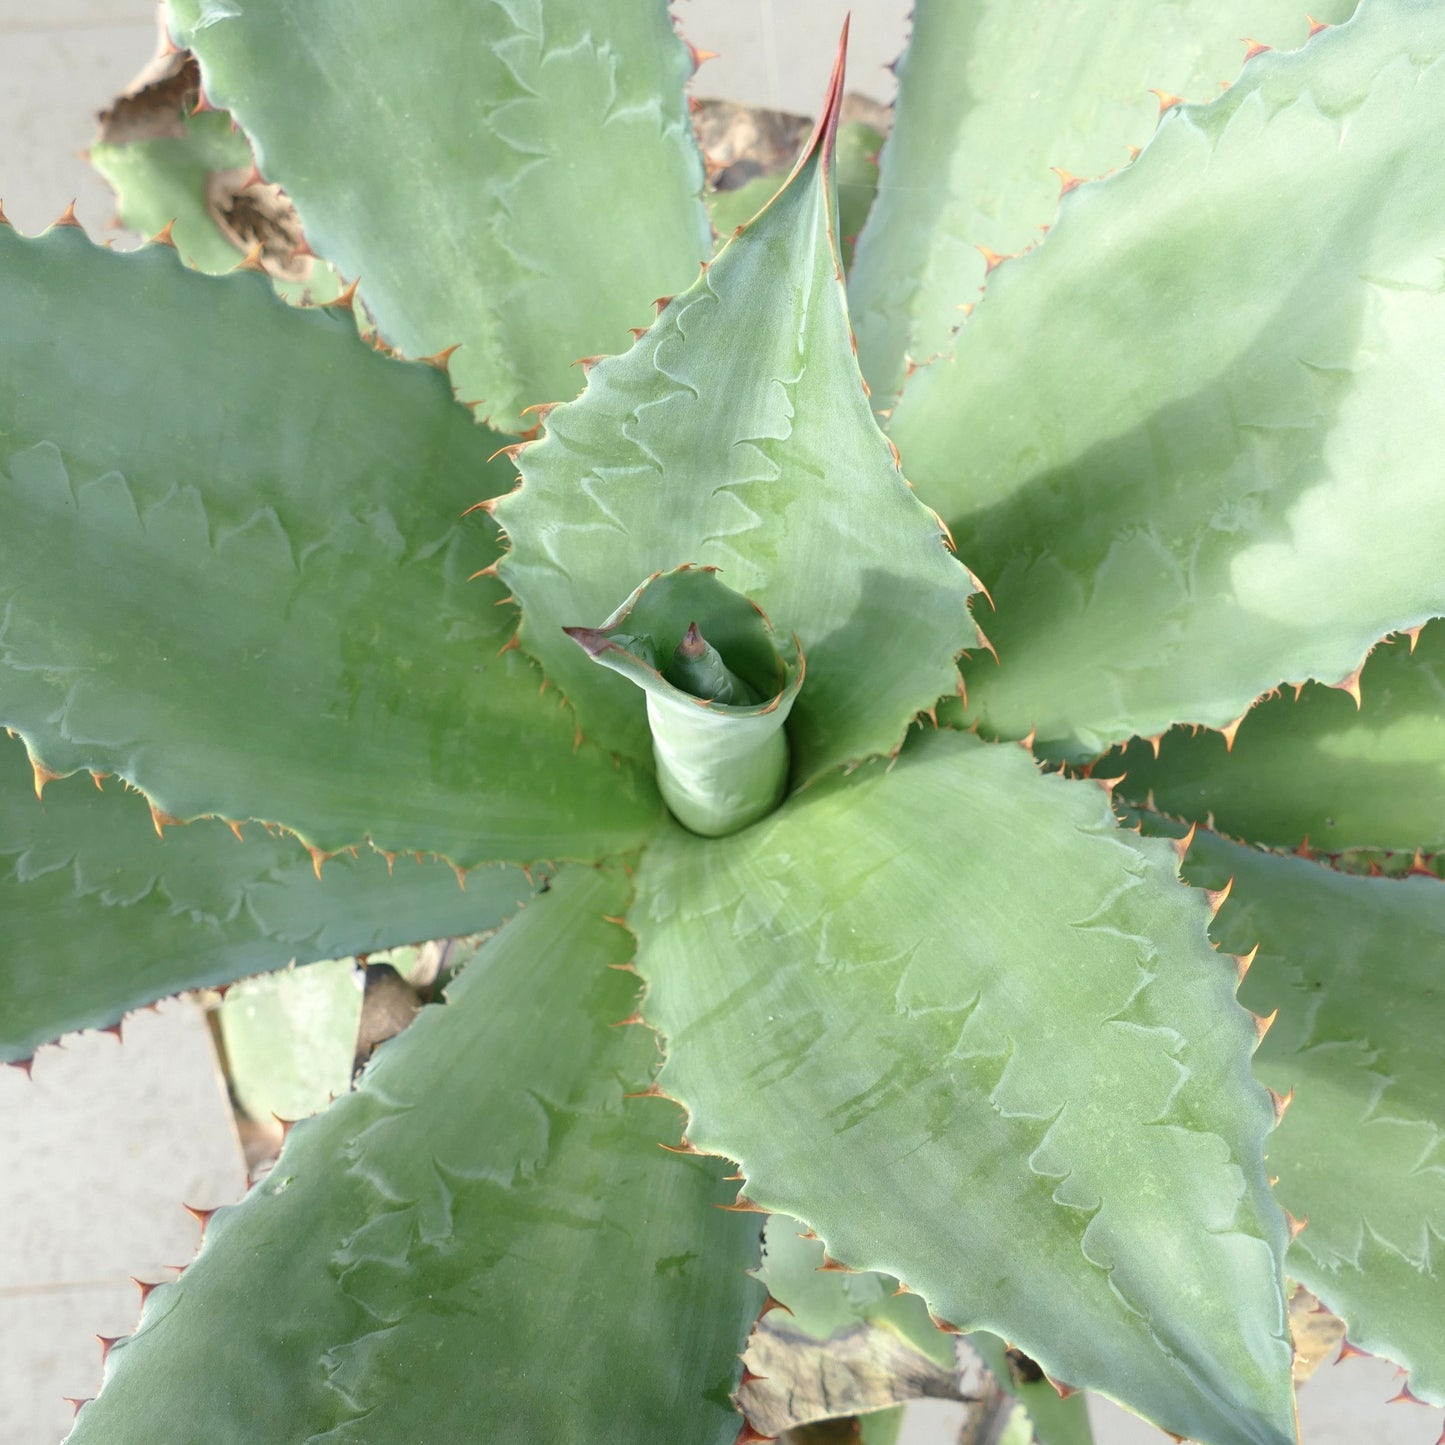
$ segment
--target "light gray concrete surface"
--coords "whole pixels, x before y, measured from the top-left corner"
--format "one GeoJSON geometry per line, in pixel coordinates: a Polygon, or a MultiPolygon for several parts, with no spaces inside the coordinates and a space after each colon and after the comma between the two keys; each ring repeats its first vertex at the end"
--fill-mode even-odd
{"type": "MultiPolygon", "coordinates": [[[[183,1003],[131,1016],[123,1048],[109,1035],[87,1035],[39,1054],[33,1084],[14,1071],[0,1070],[0,1424],[4,1445],[52,1445],[66,1430],[71,1410],[60,1397],[92,1395],[100,1381],[99,1348],[93,1336],[124,1333],[134,1325],[138,1296],[127,1275],[156,1280],[192,1255],[198,1231],[180,1204],[214,1205],[240,1196],[243,1166],[201,1015],[183,1003]]],[[[146,0],[0,0],[0,199],[20,230],[39,231],[73,198],[86,229],[103,238],[114,210],[109,193],[81,158],[97,111],[140,69],[154,49],[153,6],[146,0]]],[[[884,102],[895,93],[889,63],[905,42],[906,0],[676,0],[680,27],[697,47],[718,52],[693,82],[696,93],[811,114],[824,88],[843,15],[853,10],[850,88],[884,102]]],[[[1326,1367],[1300,1394],[1306,1445],[1435,1445],[1441,1413],[1383,1402],[1397,1389],[1393,1368],[1373,1360],[1326,1367]]],[[[1167,1437],[1104,1403],[1091,1400],[1100,1445],[1162,1445],[1167,1437]]],[[[926,1402],[910,1411],[906,1445],[941,1445],[950,1438],[948,1409],[926,1402]]]]}
{"type": "Polygon", "coordinates": [[[199,1240],[198,1224],[183,1205],[206,1208],[238,1200],[245,1186],[244,1166],[204,1015],[193,1003],[173,1001],[128,1017],[121,1042],[108,1032],[78,1035],[38,1052],[30,1080],[17,1068],[0,1069],[0,1386],[0,1440],[9,1445],[51,1445],[67,1431],[73,1412],[63,1397],[93,1397],[101,1381],[101,1349],[96,1337],[129,1334],[139,1314],[139,1294],[131,1278],[161,1282],[193,1257],[199,1240]]]}

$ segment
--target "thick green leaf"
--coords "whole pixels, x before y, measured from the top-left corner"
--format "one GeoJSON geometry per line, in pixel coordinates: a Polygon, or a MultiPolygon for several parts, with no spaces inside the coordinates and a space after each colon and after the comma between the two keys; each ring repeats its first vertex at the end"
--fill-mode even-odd
{"type": "Polygon", "coordinates": [[[222,823],[207,820],[157,835],[142,799],[126,796],[115,779],[98,792],[86,778],[51,783],[37,803],[23,749],[6,741],[0,749],[0,961],[0,1060],[23,1059],[67,1030],[111,1025],[126,1011],[187,988],[224,984],[263,970],[494,927],[533,891],[519,868],[486,868],[467,875],[465,890],[444,863],[399,860],[391,877],[383,859],[370,852],[329,861],[317,881],[312,861],[298,842],[248,826],[241,844],[222,823]]]}
{"type": "Polygon", "coordinates": [[[150,237],[170,224],[173,242],[187,263],[212,275],[231,271],[256,243],[263,246],[261,258],[279,292],[289,300],[328,301],[342,290],[335,271],[325,263],[294,253],[300,238],[276,227],[275,218],[287,209],[271,186],[246,185],[253,169],[250,146],[225,112],[175,116],[176,135],[118,143],[96,142],[88,153],[91,163],[117,194],[118,219],[126,227],[150,237]]]}
{"type": "Polygon", "coordinates": [[[798,635],[808,675],[789,722],[795,780],[805,781],[845,761],[897,747],[910,719],[957,683],[952,658],[977,640],[966,606],[972,579],[943,549],[937,520],[910,494],[870,413],[853,356],[836,252],[830,150],[840,79],[836,74],[831,103],[789,186],[722,253],[689,290],[674,299],[632,351],[596,365],[581,399],[549,413],[546,436],[520,455],[525,485],[494,509],[513,544],[499,570],[523,605],[522,641],[576,705],[586,737],[634,758],[648,757],[650,742],[642,700],[626,680],[597,670],[561,629],[605,618],[646,575],[688,563],[716,565],[726,585],[761,605],[779,633],[798,635]]]}
{"type": "MultiPolygon", "coordinates": [[[[1246,34],[1265,45],[1288,47],[1305,41],[1309,19],[1295,0],[1126,0],[1103,7],[1046,0],[916,0],[909,46],[898,64],[899,92],[891,135],[881,158],[883,199],[863,233],[850,285],[861,361],[878,409],[892,407],[910,358],[922,362],[949,348],[964,304],[975,300],[986,273],[984,249],[1005,256],[1035,244],[1057,210],[1062,173],[1088,179],[1126,164],[1129,148],[1145,144],[1159,120],[1155,91],[1205,101],[1240,68],[1246,34]]],[[[1348,19],[1356,0],[1324,0],[1313,8],[1326,23],[1348,19]]]]}
{"type": "Polygon", "coordinates": [[[581,1440],[730,1442],[741,1423],[727,1400],[763,1291],[745,1273],[758,1260],[758,1221],[713,1207],[732,1195],[713,1162],[669,1156],[657,1144],[676,1132],[675,1111],[662,1100],[624,1100],[624,1089],[643,1087],[655,1046],[647,1030],[610,1027],[631,1008],[635,981],[607,966],[627,963],[628,935],[604,917],[626,907],[627,889],[619,877],[569,869],[486,946],[447,996],[380,1053],[357,1091],[293,1130],[277,1166],[243,1203],[212,1218],[200,1256],[179,1280],[150,1294],[137,1333],[111,1350],[102,1395],[80,1412],[75,1444],[142,1445],[176,1437],[176,1420],[207,1445],[313,1440],[360,1445],[482,1440],[519,1445],[573,1445],[581,1440]]]}
{"type": "MultiPolygon", "coordinates": [[[[877,190],[879,153],[884,141],[882,133],[863,121],[844,121],[838,127],[836,149],[839,249],[845,272],[851,268],[855,241],[864,226],[877,190]]],[[[712,222],[720,238],[727,238],[737,226],[746,224],[768,203],[789,178],[786,171],[760,176],[733,190],[707,192],[706,199],[712,222]]]]}
{"type": "Polygon", "coordinates": [[[961,553],[992,590],[998,616],[985,624],[1003,665],[982,662],[965,673],[974,714],[988,732],[1024,737],[1033,727],[1045,748],[1080,757],[1182,721],[1223,727],[1277,683],[1351,675],[1380,636],[1445,611],[1445,510],[1440,507],[1439,403],[1434,378],[1445,361],[1437,157],[1445,142],[1445,8],[1425,0],[1373,0],[1351,23],[1322,33],[1296,54],[1261,54],[1212,106],[1175,108],[1133,167],[1068,195],[1045,245],[994,273],[987,296],[959,335],[956,355],[916,374],[894,416],[893,434],[919,492],[953,524],[961,553]]]}
{"type": "Polygon", "coordinates": [[[432,850],[460,863],[597,856],[638,842],[658,807],[650,783],[574,740],[574,725],[525,658],[499,655],[516,620],[493,579],[466,580],[498,555],[494,528],[482,515],[458,516],[497,482],[485,459],[496,439],[473,424],[432,367],[381,358],[357,338],[349,314],[285,307],[256,274],[213,279],[184,270],[164,246],[122,256],[91,246],[78,229],[27,241],[0,227],[0,504],[6,522],[0,532],[0,721],[17,728],[49,770],[117,773],[144,789],[164,814],[276,821],[327,853],[370,839],[387,851],[432,850]]]}
{"type": "Polygon", "coordinates": [[[1333,853],[1355,848],[1445,851],[1445,623],[1426,626],[1413,650],[1405,637],[1388,642],[1374,651],[1359,680],[1360,707],[1345,692],[1308,683],[1297,699],[1287,693],[1259,704],[1245,716],[1229,750],[1221,733],[1175,730],[1162,737],[1157,761],[1148,742],[1137,742],[1096,766],[1097,776],[1126,772],[1122,793],[1137,803],[1152,795],[1160,811],[1202,823],[1208,817],[1226,834],[1274,846],[1295,847],[1307,839],[1316,849],[1333,853]]]}
{"type": "Polygon", "coordinates": [[[515,428],[520,409],[575,393],[574,357],[615,350],[657,294],[685,285],[710,249],[710,230],[699,196],[704,180],[682,90],[691,65],[662,0],[603,5],[583,0],[509,0],[459,8],[454,0],[332,0],[175,0],[176,37],[199,56],[208,98],[231,110],[255,144],[262,172],[294,198],[313,248],[359,284],[387,342],[414,356],[461,344],[451,368],[457,387],[500,427],[515,428]]]}
{"type": "Polygon", "coordinates": [[[1179,886],[1170,844],[1121,831],[1094,784],[1040,776],[1026,752],[943,731],[905,749],[892,770],[879,764],[818,784],[748,831],[716,841],[665,831],[642,860],[633,925],[649,993],[644,1009],[669,1044],[659,1083],[691,1111],[690,1143],[738,1159],[749,1198],[808,1222],[840,1262],[903,1279],[946,1321],[1009,1338],[1063,1382],[1100,1389],[1181,1434],[1215,1445],[1294,1441],[1282,1278],[1285,1220],[1269,1197],[1262,1157],[1273,1110],[1250,1071],[1254,1021],[1234,1003],[1235,970],[1205,943],[1206,899],[1179,886]]]}
{"type": "Polygon", "coordinates": [[[1243,953],[1260,945],[1239,995],[1252,1009],[1279,1014],[1254,1060],[1259,1078],[1292,1100],[1268,1148],[1280,1202],[1307,1225],[1290,1247],[1287,1270],[1346,1321],[1351,1342],[1409,1367],[1411,1391],[1445,1405],[1445,1276],[1441,1260],[1445,1229],[1445,1077],[1440,1066],[1440,1042],[1445,1030],[1445,887],[1436,879],[1389,880],[1345,875],[1308,861],[1258,852],[1199,832],[1186,861],[1186,877],[1207,888],[1235,882],[1212,930],[1223,947],[1243,953]]]}

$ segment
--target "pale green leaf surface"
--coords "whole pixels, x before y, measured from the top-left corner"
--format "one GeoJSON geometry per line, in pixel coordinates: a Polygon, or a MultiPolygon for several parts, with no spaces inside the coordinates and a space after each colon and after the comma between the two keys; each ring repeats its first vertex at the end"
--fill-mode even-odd
{"type": "Polygon", "coordinates": [[[500,573],[523,604],[522,640],[575,705],[586,737],[635,759],[649,756],[650,745],[642,699],[624,678],[597,670],[561,629],[599,626],[646,576],[688,563],[717,566],[724,584],[762,606],[777,632],[798,635],[808,676],[789,721],[795,779],[803,782],[845,761],[896,747],[911,717],[956,685],[953,656],[977,640],[967,607],[973,581],[944,549],[937,520],[909,492],[869,411],[853,356],[836,254],[829,165],[814,145],[789,185],[625,354],[597,364],[581,399],[549,413],[546,435],[520,454],[524,486],[494,509],[512,542],[500,573]]]}
{"type": "Polygon", "coordinates": [[[603,917],[625,908],[628,889],[619,877],[571,869],[485,946],[447,995],[380,1052],[356,1092],[292,1130],[278,1164],[241,1204],[212,1218],[201,1254],[180,1279],[151,1293],[137,1333],[111,1350],[102,1395],[81,1411],[73,1442],[137,1445],[175,1439],[178,1418],[206,1445],[256,1445],[256,1441],[364,1445],[483,1440],[508,1445],[574,1445],[580,1441],[683,1441],[731,1445],[741,1423],[727,1399],[763,1292],[745,1273],[758,1261],[757,1220],[714,1208],[732,1195],[713,1161],[670,1157],[657,1144],[676,1133],[675,1111],[664,1101],[622,1098],[644,1084],[655,1047],[647,1030],[609,1027],[632,1007],[635,981],[607,966],[627,962],[628,935],[603,917]]]}
{"type": "Polygon", "coordinates": [[[1241,1001],[1260,1013],[1280,1012],[1254,1059],[1258,1076],[1280,1094],[1295,1094],[1267,1150],[1279,1202],[1308,1225],[1290,1247],[1286,1269],[1346,1321],[1351,1342],[1409,1367],[1412,1392],[1445,1405],[1445,1077],[1439,1063],[1445,1031],[1445,887],[1436,879],[1393,880],[1345,875],[1306,860],[1262,853],[1202,832],[1196,835],[1184,870],[1191,883],[1218,888],[1232,875],[1233,888],[1212,929],[1222,947],[1242,953],[1260,947],[1240,992],[1241,1001]]]}
{"type": "Polygon", "coordinates": [[[1360,709],[1346,692],[1308,683],[1297,700],[1289,693],[1261,702],[1244,717],[1229,751],[1221,734],[1174,730],[1162,737],[1157,761],[1147,742],[1138,742],[1095,766],[1096,776],[1126,772],[1121,794],[1141,804],[1151,794],[1161,812],[1201,823],[1210,817],[1225,835],[1274,846],[1295,847],[1307,839],[1314,849],[1333,853],[1356,848],[1445,851],[1445,623],[1425,626],[1412,654],[1407,638],[1390,639],[1375,650],[1360,677],[1360,709]]]}
{"type": "Polygon", "coordinates": [[[253,1120],[295,1120],[317,1113],[350,1088],[363,996],[363,981],[353,958],[327,960],[239,982],[228,990],[217,1012],[224,1047],[227,1078],[237,1101],[253,1120]]]}
{"type": "Polygon", "coordinates": [[[687,284],[710,248],[701,162],[692,136],[683,89],[691,64],[662,0],[605,6],[586,0],[491,0],[459,8],[453,0],[347,0],[347,4],[300,0],[175,0],[176,37],[198,55],[209,99],[231,110],[256,147],[260,170],[293,197],[313,248],[352,278],[389,343],[414,356],[461,344],[451,366],[455,386],[500,428],[516,428],[520,409],[576,393],[575,357],[616,350],[647,314],[652,297],[687,284]]]}
{"type": "Polygon", "coordinates": [[[808,1222],[840,1262],[903,1279],[946,1321],[1009,1338],[1059,1380],[1109,1394],[1179,1433],[1216,1445],[1294,1440],[1281,1267],[1285,1221],[1269,1197],[1261,1154],[1273,1111],[1250,1072],[1253,1023],[1233,1002],[1234,969],[1205,942],[1206,900],[1179,885],[1171,846],[1121,831],[1095,785],[1039,775],[1027,753],[943,731],[906,748],[891,771],[880,764],[816,785],[746,832],[713,842],[664,831],[641,862],[633,924],[649,992],[643,1008],[668,1041],[660,1084],[690,1111],[689,1141],[738,1160],[750,1199],[808,1222]]]}
{"type": "Polygon", "coordinates": [[[87,153],[91,163],[116,193],[118,218],[124,226],[145,236],[157,235],[169,224],[173,242],[187,264],[213,275],[232,271],[258,241],[263,243],[262,259],[279,294],[292,302],[330,300],[342,289],[334,269],[319,260],[291,256],[291,241],[270,223],[268,213],[258,209],[256,196],[271,197],[269,188],[236,190],[251,174],[251,147],[224,111],[176,117],[180,135],[118,143],[95,143],[87,153]]]}
{"type": "MultiPolygon", "coordinates": [[[[863,232],[849,285],[861,361],[878,409],[893,406],[909,360],[921,362],[949,349],[964,304],[976,300],[986,272],[981,246],[1005,256],[1034,245],[1057,211],[1061,182],[1053,167],[1085,180],[1126,165],[1130,147],[1144,146],[1157,124],[1160,104],[1151,89],[1203,102],[1239,72],[1246,35],[1272,47],[1296,47],[1307,38],[1308,18],[1296,0],[1129,0],[1103,7],[1046,0],[916,0],[910,43],[898,64],[899,93],[892,130],[880,160],[882,200],[863,232]]],[[[1356,0],[1323,0],[1312,9],[1326,23],[1348,19],[1356,0]]]]}
{"type": "Polygon", "coordinates": [[[384,859],[370,852],[331,860],[318,881],[311,860],[297,841],[248,826],[240,843],[222,823],[209,819],[157,835],[144,803],[111,778],[99,792],[86,777],[50,783],[38,803],[22,747],[0,741],[0,973],[0,1060],[22,1059],[68,1030],[113,1025],[124,1012],[185,989],[226,984],[253,973],[411,942],[493,928],[533,891],[520,868],[484,868],[467,875],[465,890],[445,864],[400,859],[390,877],[384,859]]]}
{"type": "Polygon", "coordinates": [[[182,819],[207,814],[280,823],[327,853],[371,839],[384,850],[439,852],[458,864],[601,855],[637,844],[659,809],[649,782],[574,740],[574,725],[524,657],[498,654],[516,623],[493,579],[466,580],[497,557],[495,530],[482,514],[459,515],[497,483],[485,460],[496,439],[469,419],[434,368],[384,359],[358,339],[349,315],[286,307],[256,274],[213,279],[185,270],[163,246],[121,256],[93,247],[77,229],[28,240],[0,227],[0,508],[0,721],[19,730],[49,770],[117,773],[144,789],[162,811],[182,819]]]}
{"type": "Polygon", "coordinates": [[[1445,511],[1437,503],[1444,404],[1434,379],[1445,360],[1437,157],[1445,142],[1445,8],[1419,0],[1374,0],[1354,21],[1319,35],[1300,53],[1260,55],[1212,106],[1175,108],[1133,167],[1067,197],[1045,245],[992,275],[988,294],[958,337],[955,356],[918,372],[894,414],[893,434],[919,492],[952,524],[961,554],[991,589],[998,615],[984,623],[1003,665],[982,661],[965,673],[973,714],[987,732],[1022,737],[1034,728],[1042,747],[1079,758],[1182,721],[1223,727],[1274,685],[1313,678],[1333,684],[1352,672],[1379,637],[1445,610],[1445,511]]]}

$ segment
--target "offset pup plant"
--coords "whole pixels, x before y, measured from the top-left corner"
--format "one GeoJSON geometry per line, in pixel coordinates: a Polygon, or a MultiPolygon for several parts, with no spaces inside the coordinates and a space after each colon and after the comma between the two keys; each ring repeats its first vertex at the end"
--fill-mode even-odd
{"type": "MultiPolygon", "coordinates": [[[[1445,1086],[1439,1069],[1445,898],[1431,858],[1445,838],[1445,510],[1440,507],[1445,9],[1422,0],[1335,0],[1315,23],[1275,0],[1057,7],[1042,0],[920,0],[877,194],[845,282],[832,174],[842,57],[815,132],[783,188],[714,252],[684,89],[693,62],[661,2],[174,0],[171,31],[297,212],[306,247],[348,282],[329,303],[288,305],[255,259],[210,278],[163,242],[116,256],[65,223],[32,240],[0,229],[1,720],[19,736],[5,769],[3,1045],[9,1059],[162,995],[287,964],[496,927],[447,997],[381,1050],[354,1091],[292,1131],[278,1165],[241,1205],[215,1213],[195,1263],[145,1297],[136,1333],[108,1347],[103,1393],[78,1411],[77,1442],[750,1439],[741,1354],[765,1301],[758,1210],[805,1224],[833,1264],[896,1279],[944,1329],[989,1332],[1033,1358],[1060,1390],[1091,1388],[1207,1445],[1285,1445],[1296,1438],[1286,1278],[1344,1317],[1351,1342],[1408,1368],[1407,1397],[1445,1403],[1445,1086]]],[[[1038,1414],[1016,1438],[1081,1439],[1079,1416],[1038,1414]]],[[[889,1293],[869,1277],[848,1306],[860,1321],[889,1293]]]]}

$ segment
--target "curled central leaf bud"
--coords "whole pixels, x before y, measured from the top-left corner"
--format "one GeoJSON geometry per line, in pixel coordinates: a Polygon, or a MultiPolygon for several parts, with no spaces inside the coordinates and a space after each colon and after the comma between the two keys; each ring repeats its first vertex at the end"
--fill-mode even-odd
{"type": "Polygon", "coordinates": [[[746,684],[728,668],[720,653],[706,641],[694,620],[690,624],[663,673],[665,679],[697,699],[735,706],[749,706],[758,701],[746,684]]]}
{"type": "Polygon", "coordinates": [[[777,807],[786,789],[789,760],[784,724],[803,680],[804,662],[796,639],[777,635],[757,605],[722,585],[711,568],[685,567],[647,579],[601,627],[564,629],[596,662],[627,678],[644,692],[661,792],[673,814],[686,828],[706,836],[719,836],[739,830],[777,807]]]}

